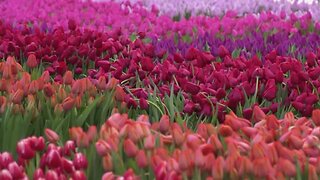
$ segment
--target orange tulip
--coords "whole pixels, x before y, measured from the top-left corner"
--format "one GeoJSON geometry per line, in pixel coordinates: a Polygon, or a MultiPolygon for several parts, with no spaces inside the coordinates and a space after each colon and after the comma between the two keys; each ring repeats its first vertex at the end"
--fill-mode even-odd
{"type": "Polygon", "coordinates": [[[207,143],[212,145],[213,149],[213,150],[216,154],[218,151],[222,151],[223,149],[222,143],[220,141],[217,135],[212,134],[208,140],[208,141],[207,143]]]}
{"type": "Polygon", "coordinates": [[[72,72],[68,70],[69,71],[66,71],[63,77],[63,83],[67,85],[71,85],[72,84],[74,80],[73,77],[73,73],[72,72]]]}
{"type": "Polygon", "coordinates": [[[146,155],[144,151],[143,150],[139,150],[135,158],[136,161],[139,168],[144,168],[148,166],[148,160],[146,155]]]}
{"type": "Polygon", "coordinates": [[[96,150],[100,156],[104,156],[111,152],[111,148],[109,144],[103,140],[99,139],[101,140],[98,140],[95,144],[96,150]]]}
{"type": "Polygon", "coordinates": [[[123,148],[125,153],[128,157],[135,157],[138,152],[139,149],[138,148],[130,139],[126,139],[124,142],[123,148]]]}
{"type": "Polygon", "coordinates": [[[106,86],[106,89],[110,90],[115,88],[119,82],[118,80],[112,77],[108,82],[106,86]]]}
{"type": "Polygon", "coordinates": [[[212,175],[213,179],[223,179],[224,173],[224,162],[225,164],[223,157],[219,156],[214,162],[212,168],[212,175]]]}
{"type": "Polygon", "coordinates": [[[105,76],[100,76],[98,79],[97,85],[96,85],[99,90],[104,91],[107,89],[106,79],[105,76]]]}
{"type": "Polygon", "coordinates": [[[266,115],[265,114],[258,105],[255,105],[253,109],[253,119],[255,123],[256,121],[256,123],[264,119],[265,119],[266,115]]]}
{"type": "Polygon", "coordinates": [[[274,169],[272,167],[270,162],[268,158],[264,157],[266,158],[260,158],[253,160],[253,174],[257,177],[261,178],[265,178],[269,175],[273,174],[274,173],[274,169]]]}
{"type": "Polygon", "coordinates": [[[316,126],[320,126],[320,109],[316,109],[312,111],[312,117],[311,118],[316,125],[316,126]]]}
{"type": "Polygon", "coordinates": [[[74,107],[75,103],[75,99],[70,97],[68,97],[64,99],[62,103],[62,106],[64,111],[68,111],[72,109],[74,107]]]}
{"type": "Polygon", "coordinates": [[[152,135],[150,135],[146,137],[144,143],[144,148],[148,150],[150,150],[154,148],[155,146],[155,137],[152,135]]]}
{"type": "Polygon", "coordinates": [[[220,124],[219,130],[219,134],[220,134],[225,137],[230,136],[233,134],[233,131],[231,127],[227,125],[222,124],[221,126],[220,124]]]}
{"type": "Polygon", "coordinates": [[[39,88],[39,84],[37,80],[34,80],[30,83],[28,93],[31,94],[36,94],[34,93],[38,92],[39,88]]]}
{"type": "Polygon", "coordinates": [[[174,142],[177,146],[178,146],[182,145],[185,139],[185,136],[181,129],[177,128],[173,128],[172,130],[172,134],[174,142]]]}
{"type": "Polygon", "coordinates": [[[159,123],[159,128],[160,132],[165,134],[169,131],[170,125],[170,121],[169,116],[164,114],[163,116],[162,114],[162,116],[159,123]]]}
{"type": "Polygon", "coordinates": [[[112,171],[113,169],[113,162],[112,158],[110,154],[108,154],[104,156],[102,160],[103,164],[103,166],[104,170],[108,172],[108,171],[112,171]]]}
{"type": "Polygon", "coordinates": [[[13,95],[12,98],[12,102],[16,104],[20,104],[24,97],[24,91],[22,89],[18,89],[13,95]]]}
{"type": "Polygon", "coordinates": [[[33,54],[33,53],[29,55],[27,59],[26,65],[30,68],[32,69],[38,66],[38,62],[36,57],[35,54],[33,54]]]}
{"type": "Polygon", "coordinates": [[[247,120],[242,118],[237,117],[232,111],[230,113],[225,116],[225,120],[224,123],[225,125],[229,125],[234,131],[238,131],[240,128],[252,126],[251,125],[250,121],[247,120]]]}
{"type": "Polygon", "coordinates": [[[53,93],[54,95],[54,90],[51,84],[50,83],[46,83],[48,84],[45,84],[43,90],[44,94],[48,97],[52,97],[53,93]]]}
{"type": "Polygon", "coordinates": [[[283,158],[279,158],[277,165],[277,167],[278,171],[283,172],[285,176],[292,177],[296,175],[296,168],[294,164],[288,160],[283,158]]]}

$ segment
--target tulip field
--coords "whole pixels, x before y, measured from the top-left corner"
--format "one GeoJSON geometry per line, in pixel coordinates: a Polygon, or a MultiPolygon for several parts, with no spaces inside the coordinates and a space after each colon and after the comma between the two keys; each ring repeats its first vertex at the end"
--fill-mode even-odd
{"type": "Polygon", "coordinates": [[[279,179],[320,180],[320,2],[295,0],[232,0],[200,0],[194,1],[174,0],[1,0],[0,5],[1,13],[0,22],[0,180],[99,180],[180,180],[279,179]]]}

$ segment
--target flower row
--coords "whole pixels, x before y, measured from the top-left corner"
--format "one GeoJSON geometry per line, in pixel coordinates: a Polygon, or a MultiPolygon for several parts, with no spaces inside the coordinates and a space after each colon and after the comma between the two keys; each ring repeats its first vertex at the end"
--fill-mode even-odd
{"type": "Polygon", "coordinates": [[[4,152],[0,154],[0,177],[11,179],[26,178],[31,176],[35,179],[66,179],[70,177],[76,180],[97,177],[104,179],[125,178],[154,178],[158,179],[207,178],[213,179],[232,178],[244,178],[248,177],[277,179],[287,177],[306,178],[306,174],[311,179],[318,179],[320,158],[320,150],[318,146],[320,142],[320,110],[314,110],[311,119],[303,117],[296,119],[291,112],[287,113],[283,119],[278,119],[273,115],[265,115],[259,107],[255,105],[254,112],[254,122],[238,117],[232,112],[226,116],[226,120],[224,124],[215,127],[211,124],[199,123],[195,132],[184,125],[179,125],[170,121],[167,115],[162,116],[159,122],[150,123],[148,115],[140,115],[136,121],[128,118],[126,114],[115,113],[103,124],[98,133],[94,126],[90,126],[86,131],[79,127],[69,128],[69,140],[64,143],[59,139],[59,135],[50,129],[45,130],[46,138],[49,144],[45,142],[44,138],[32,136],[18,141],[16,149],[18,156],[16,163],[10,153],[4,152]]]}

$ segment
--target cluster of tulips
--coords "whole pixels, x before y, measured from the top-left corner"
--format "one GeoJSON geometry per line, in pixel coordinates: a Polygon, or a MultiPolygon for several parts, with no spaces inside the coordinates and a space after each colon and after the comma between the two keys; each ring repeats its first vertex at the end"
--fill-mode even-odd
{"type": "Polygon", "coordinates": [[[42,136],[38,137],[33,136],[19,141],[16,148],[18,157],[16,162],[9,152],[3,152],[0,157],[0,179],[12,179],[27,178],[26,174],[31,173],[34,179],[66,179],[70,177],[74,179],[86,179],[86,172],[92,171],[104,179],[126,178],[140,179],[149,178],[163,179],[202,178],[217,179],[229,178],[233,179],[250,178],[286,179],[284,177],[308,179],[317,179],[320,172],[320,151],[319,147],[320,139],[320,109],[313,110],[311,118],[302,117],[297,119],[291,112],[285,114],[284,119],[277,119],[273,114],[267,115],[257,106],[254,107],[253,122],[237,116],[232,112],[226,115],[225,123],[217,126],[207,123],[201,123],[197,125],[196,130],[192,130],[186,126],[171,122],[167,115],[163,115],[158,122],[150,123],[148,115],[141,115],[135,120],[130,119],[127,114],[119,114],[116,109],[101,127],[98,134],[96,126],[90,126],[86,132],[81,127],[73,127],[69,129],[69,140],[62,144],[57,133],[49,129],[45,130],[46,141],[42,136]],[[89,165],[88,162],[95,162],[100,164],[89,165]],[[30,167],[35,168],[34,172],[30,172],[30,167]],[[89,167],[97,169],[86,169],[89,167]]]}
{"type": "Polygon", "coordinates": [[[218,16],[205,14],[195,15],[195,10],[176,17],[155,5],[139,3],[112,1],[108,2],[49,0],[5,0],[0,2],[2,13],[0,20],[0,104],[0,179],[80,179],[221,179],[281,179],[292,178],[313,180],[320,178],[320,105],[319,101],[320,83],[320,23],[314,15],[318,13],[314,8],[301,14],[286,10],[274,12],[261,10],[244,14],[231,9],[218,16]]]}

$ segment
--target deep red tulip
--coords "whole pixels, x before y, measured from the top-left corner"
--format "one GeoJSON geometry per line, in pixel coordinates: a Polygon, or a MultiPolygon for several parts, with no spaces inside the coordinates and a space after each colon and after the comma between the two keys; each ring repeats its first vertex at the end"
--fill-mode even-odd
{"type": "Polygon", "coordinates": [[[61,157],[58,151],[59,150],[53,149],[51,149],[46,156],[46,165],[51,169],[53,169],[59,167],[61,164],[61,157]]]}
{"type": "Polygon", "coordinates": [[[13,178],[13,177],[10,172],[6,169],[2,169],[0,172],[0,179],[3,180],[12,180],[13,178]]]}
{"type": "Polygon", "coordinates": [[[72,19],[71,18],[68,22],[68,26],[69,30],[72,30],[73,31],[77,28],[76,21],[72,19]]]}
{"type": "Polygon", "coordinates": [[[64,154],[68,156],[71,156],[72,153],[75,153],[76,149],[76,146],[74,141],[69,140],[67,141],[66,142],[63,148],[63,150],[64,154]]]}
{"type": "Polygon", "coordinates": [[[264,91],[262,94],[262,97],[268,100],[269,101],[271,101],[276,97],[277,89],[275,82],[275,80],[273,79],[269,79],[266,84],[264,91]]]}
{"type": "Polygon", "coordinates": [[[41,168],[37,168],[34,172],[33,175],[33,179],[36,180],[40,179],[44,179],[45,177],[43,170],[41,168]]]}
{"type": "Polygon", "coordinates": [[[80,153],[76,153],[74,157],[73,162],[74,165],[77,170],[84,169],[86,169],[88,165],[88,163],[87,159],[84,154],[80,153]]]}
{"type": "Polygon", "coordinates": [[[225,56],[230,55],[230,52],[229,51],[225,46],[221,45],[218,47],[218,55],[220,58],[224,58],[225,56]]]}
{"type": "Polygon", "coordinates": [[[0,152],[0,168],[2,169],[7,168],[10,163],[13,162],[13,158],[11,154],[7,152],[3,152],[2,155],[0,152]]]}
{"type": "Polygon", "coordinates": [[[13,162],[9,164],[7,169],[8,169],[10,173],[14,179],[19,179],[24,177],[23,170],[24,169],[15,162],[13,162]]]}
{"type": "Polygon", "coordinates": [[[59,180],[59,176],[57,172],[53,170],[48,170],[45,175],[45,179],[48,180],[59,180]]]}
{"type": "Polygon", "coordinates": [[[17,145],[16,150],[19,156],[24,159],[32,159],[34,157],[35,153],[35,151],[31,148],[30,143],[25,140],[20,140],[22,141],[19,141],[17,145]]]}
{"type": "Polygon", "coordinates": [[[61,166],[64,171],[69,174],[72,174],[75,170],[74,166],[72,161],[67,159],[63,157],[61,159],[61,166]]]}

